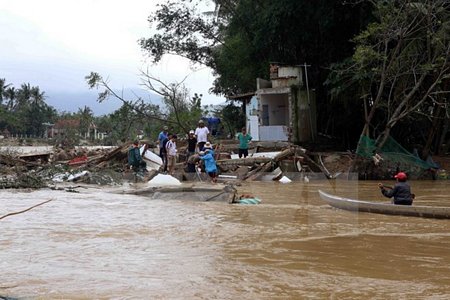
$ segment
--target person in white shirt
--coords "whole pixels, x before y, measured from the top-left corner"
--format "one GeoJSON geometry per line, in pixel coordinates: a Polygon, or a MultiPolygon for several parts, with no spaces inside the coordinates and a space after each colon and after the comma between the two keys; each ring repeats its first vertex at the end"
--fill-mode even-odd
{"type": "Polygon", "coordinates": [[[204,151],[204,146],[207,141],[208,141],[208,137],[209,133],[210,133],[208,129],[205,125],[203,120],[201,120],[198,122],[198,126],[195,131],[195,135],[197,139],[198,151],[204,151]]]}
{"type": "Polygon", "coordinates": [[[173,175],[176,161],[177,150],[176,147],[176,141],[177,137],[174,133],[171,137],[171,139],[167,142],[166,147],[167,154],[168,172],[171,175],[173,175]]]}

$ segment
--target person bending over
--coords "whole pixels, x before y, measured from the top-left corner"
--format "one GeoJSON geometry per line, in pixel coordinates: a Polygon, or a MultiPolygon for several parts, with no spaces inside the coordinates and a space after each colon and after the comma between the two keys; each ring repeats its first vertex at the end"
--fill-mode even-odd
{"type": "Polygon", "coordinates": [[[217,169],[216,162],[212,154],[212,150],[208,149],[204,149],[206,150],[199,153],[200,154],[199,158],[205,163],[205,172],[210,176],[213,183],[217,183],[217,169]]]}

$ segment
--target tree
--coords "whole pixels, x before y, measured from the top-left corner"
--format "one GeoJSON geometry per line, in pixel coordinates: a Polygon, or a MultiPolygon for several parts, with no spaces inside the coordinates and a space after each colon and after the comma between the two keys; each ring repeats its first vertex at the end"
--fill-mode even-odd
{"type": "Polygon", "coordinates": [[[6,109],[9,111],[11,111],[14,106],[14,102],[16,98],[17,91],[16,90],[13,86],[9,86],[4,92],[4,99],[8,99],[8,101],[6,105],[6,109]]]}
{"type": "Polygon", "coordinates": [[[110,123],[114,125],[110,133],[110,137],[113,142],[119,141],[124,142],[136,139],[137,132],[142,126],[143,122],[145,122],[143,115],[135,111],[132,106],[124,104],[121,107],[121,108],[109,115],[110,123]]]}
{"type": "Polygon", "coordinates": [[[17,90],[16,97],[15,105],[13,108],[14,111],[19,111],[25,109],[31,102],[32,92],[32,88],[30,84],[31,83],[24,84],[26,83],[22,84],[20,89],[17,90]]]}
{"type": "Polygon", "coordinates": [[[245,126],[245,120],[246,118],[242,108],[240,106],[236,106],[233,101],[228,101],[228,103],[219,110],[215,111],[215,115],[217,115],[221,120],[229,135],[229,136],[234,137],[235,133],[241,130],[241,128],[245,126]]]}
{"type": "MultiPolygon", "coordinates": [[[[393,127],[398,123],[413,115],[425,116],[432,119],[435,111],[441,107],[446,107],[448,90],[444,87],[449,78],[450,66],[449,62],[450,48],[449,37],[450,27],[449,2],[444,0],[428,1],[397,0],[393,1],[372,0],[372,3],[376,9],[377,21],[370,24],[367,29],[357,36],[354,40],[356,44],[355,52],[350,60],[336,67],[333,81],[335,87],[340,85],[349,88],[356,86],[363,87],[357,91],[357,98],[362,100],[367,112],[364,119],[365,124],[361,134],[369,136],[371,128],[377,123],[381,123],[383,128],[378,128],[377,147],[381,148],[389,136],[393,127]]],[[[338,95],[343,89],[337,89],[338,95]]]]}
{"type": "Polygon", "coordinates": [[[310,63],[313,67],[311,83],[319,88],[324,77],[319,75],[329,62],[335,62],[349,55],[352,48],[348,40],[357,33],[367,23],[368,6],[364,4],[352,5],[345,5],[339,0],[321,0],[317,1],[297,0],[286,0],[274,1],[264,0],[214,1],[216,8],[214,17],[209,13],[199,12],[199,1],[172,0],[160,6],[158,10],[149,17],[149,22],[155,26],[158,32],[149,38],[140,39],[140,45],[155,62],[159,62],[164,54],[175,54],[212,68],[217,77],[212,90],[216,93],[226,95],[254,91],[256,78],[268,78],[269,61],[293,64],[310,63]]]}
{"type": "Polygon", "coordinates": [[[53,122],[56,120],[57,113],[55,109],[45,103],[39,104],[33,101],[24,111],[19,114],[24,125],[23,131],[27,134],[37,137],[41,137],[45,135],[46,128],[42,123],[53,122]]]}
{"type": "Polygon", "coordinates": [[[29,95],[30,95],[29,99],[30,103],[34,104],[35,105],[41,105],[45,103],[45,92],[41,92],[38,86],[34,87],[31,87],[29,95]]]}
{"type": "Polygon", "coordinates": [[[334,0],[281,0],[277,1],[263,0],[244,0],[214,1],[216,8],[214,14],[198,12],[200,0],[194,1],[173,0],[162,6],[148,18],[150,22],[159,31],[150,37],[141,39],[140,45],[154,62],[158,62],[166,54],[173,54],[188,58],[195,64],[202,64],[212,68],[215,78],[211,91],[216,94],[229,96],[249,92],[254,92],[256,88],[256,78],[269,79],[269,61],[295,65],[306,63],[312,66],[308,70],[308,79],[311,87],[316,89],[318,130],[325,133],[329,130],[347,133],[356,126],[347,125],[362,108],[349,106],[347,110],[331,107],[327,87],[323,85],[330,71],[329,66],[352,55],[354,44],[349,41],[371,21],[372,6],[365,1],[347,4],[350,1],[334,0]]]}
{"type": "Polygon", "coordinates": [[[187,134],[191,128],[197,124],[197,121],[202,117],[201,100],[202,94],[195,93],[193,97],[190,99],[189,91],[183,83],[187,76],[180,82],[168,84],[146,72],[141,72],[143,86],[144,85],[148,90],[162,96],[167,109],[167,117],[166,121],[175,125],[177,127],[172,130],[178,131],[180,130],[187,134]]]}
{"type": "Polygon", "coordinates": [[[98,101],[101,102],[112,96],[122,101],[123,105],[134,111],[143,118],[153,121],[157,121],[161,124],[168,124],[172,125],[174,131],[182,130],[185,134],[195,124],[201,116],[201,95],[196,94],[190,99],[189,92],[183,83],[184,81],[167,84],[158,78],[148,73],[141,71],[142,85],[147,88],[150,92],[156,93],[162,97],[166,106],[166,110],[162,110],[156,105],[146,103],[140,98],[133,101],[124,99],[121,95],[117,94],[109,85],[98,73],[93,72],[85,78],[91,88],[104,88],[103,92],[99,93],[98,101]]]}
{"type": "Polygon", "coordinates": [[[6,80],[4,79],[0,79],[0,92],[2,96],[0,116],[1,114],[0,129],[6,128],[10,132],[14,134],[25,134],[37,136],[43,135],[45,129],[42,123],[54,120],[57,114],[55,109],[45,103],[45,93],[41,91],[38,86],[31,86],[30,83],[22,84],[20,89],[16,89],[10,84],[5,84],[6,80]]]}
{"type": "Polygon", "coordinates": [[[142,38],[139,42],[142,49],[146,50],[155,63],[161,60],[162,56],[166,54],[173,54],[187,58],[193,62],[201,64],[210,67],[214,69],[214,59],[212,55],[212,49],[218,45],[222,44],[220,31],[227,16],[227,7],[233,8],[235,1],[214,1],[220,8],[220,13],[215,14],[199,12],[198,5],[200,1],[171,0],[164,4],[159,4],[156,12],[150,15],[148,19],[151,25],[154,25],[159,32],[148,38],[142,38]]]}
{"type": "Polygon", "coordinates": [[[3,105],[3,101],[5,97],[6,93],[6,91],[10,85],[8,84],[6,84],[6,79],[2,78],[0,78],[0,105],[3,105]]]}
{"type": "Polygon", "coordinates": [[[79,108],[77,115],[78,115],[80,121],[80,125],[79,130],[80,128],[80,134],[85,135],[83,136],[87,137],[91,126],[93,122],[93,113],[91,109],[85,105],[83,109],[79,108]]]}

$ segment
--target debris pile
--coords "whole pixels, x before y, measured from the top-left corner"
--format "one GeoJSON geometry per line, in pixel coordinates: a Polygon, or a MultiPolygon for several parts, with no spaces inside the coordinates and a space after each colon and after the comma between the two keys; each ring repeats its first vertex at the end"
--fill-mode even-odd
{"type": "MultiPolygon", "coordinates": [[[[94,148],[80,147],[73,149],[54,148],[49,150],[28,153],[14,152],[14,150],[0,151],[0,188],[40,188],[52,185],[56,182],[79,182],[102,185],[115,185],[120,184],[125,180],[136,180],[136,174],[127,166],[127,155],[131,144],[125,144],[121,146],[105,148],[94,148]]],[[[254,142],[249,150],[249,156],[240,159],[232,152],[237,150],[237,144],[226,141],[216,143],[214,147],[217,166],[219,170],[219,179],[226,182],[232,180],[243,181],[266,180],[275,180],[292,181],[310,178],[335,178],[348,170],[348,166],[352,159],[348,153],[312,153],[301,147],[285,142],[254,142]]],[[[175,170],[174,177],[181,181],[208,181],[207,174],[189,171],[188,164],[198,165],[200,159],[197,154],[188,157],[185,144],[181,140],[178,147],[179,155],[175,170]]],[[[152,170],[140,179],[148,181],[163,172],[162,168],[158,170],[152,170]]],[[[146,148],[146,151],[158,153],[157,149],[146,148]]]]}

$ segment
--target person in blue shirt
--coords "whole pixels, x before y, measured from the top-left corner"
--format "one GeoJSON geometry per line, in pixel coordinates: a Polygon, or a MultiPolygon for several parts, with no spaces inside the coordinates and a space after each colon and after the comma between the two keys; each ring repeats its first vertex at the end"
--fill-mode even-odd
{"type": "Polygon", "coordinates": [[[198,154],[200,154],[199,158],[203,161],[204,161],[205,167],[205,172],[210,176],[213,183],[217,182],[217,169],[216,162],[213,155],[212,154],[212,150],[211,150],[207,148],[204,152],[202,151],[198,154]]]}
{"type": "Polygon", "coordinates": [[[162,131],[160,132],[158,136],[159,150],[159,155],[161,158],[163,162],[164,170],[164,172],[167,171],[167,155],[166,151],[165,146],[164,144],[168,141],[169,137],[168,136],[168,126],[164,126],[162,131]]]}
{"type": "Polygon", "coordinates": [[[207,149],[211,151],[210,152],[213,157],[213,158],[217,158],[215,156],[215,152],[213,148],[213,146],[210,142],[206,142],[203,148],[204,150],[202,151],[206,152],[207,149]]]}
{"type": "Polygon", "coordinates": [[[167,139],[168,137],[168,126],[164,126],[162,131],[159,133],[158,137],[159,149],[161,159],[162,157],[162,152],[164,148],[163,145],[163,141],[167,139]]]}

